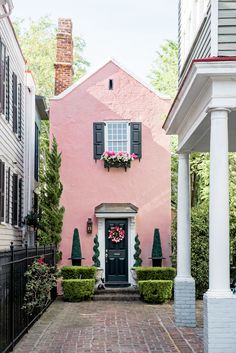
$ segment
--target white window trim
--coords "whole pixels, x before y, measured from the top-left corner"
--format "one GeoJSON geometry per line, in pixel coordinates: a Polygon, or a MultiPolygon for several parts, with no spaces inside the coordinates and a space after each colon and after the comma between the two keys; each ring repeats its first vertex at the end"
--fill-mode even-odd
{"type": "MultiPolygon", "coordinates": [[[[105,133],[104,135],[105,139],[104,143],[105,151],[108,151],[108,130],[107,125],[110,124],[126,123],[127,125],[127,153],[131,154],[130,153],[130,148],[131,150],[130,142],[131,144],[130,137],[130,120],[106,120],[108,121],[104,121],[105,125],[105,133]]],[[[125,151],[121,151],[119,152],[123,152],[125,151]]]]}

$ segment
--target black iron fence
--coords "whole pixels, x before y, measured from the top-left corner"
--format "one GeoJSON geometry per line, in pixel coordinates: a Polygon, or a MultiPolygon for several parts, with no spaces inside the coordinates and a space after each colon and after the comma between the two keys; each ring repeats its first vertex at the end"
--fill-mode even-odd
{"type": "MultiPolygon", "coordinates": [[[[24,296],[25,294],[26,278],[24,275],[27,270],[28,266],[32,264],[34,260],[43,255],[44,262],[51,265],[55,265],[55,253],[56,251],[54,246],[42,246],[28,247],[26,243],[24,248],[19,249],[15,249],[12,242],[9,251],[0,252],[0,352],[5,353],[13,350],[15,344],[28,330],[31,325],[37,320],[46,308],[42,310],[35,310],[33,314],[29,316],[25,310],[22,310],[24,296]]],[[[51,302],[56,298],[56,287],[51,294],[51,302]]]]}

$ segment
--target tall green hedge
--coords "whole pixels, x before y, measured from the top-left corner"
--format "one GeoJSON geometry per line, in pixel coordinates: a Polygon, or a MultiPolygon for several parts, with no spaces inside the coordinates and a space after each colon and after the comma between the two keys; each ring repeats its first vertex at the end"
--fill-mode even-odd
{"type": "Polygon", "coordinates": [[[64,279],[91,279],[95,278],[96,268],[97,267],[89,266],[65,266],[61,268],[61,274],[63,278],[64,279]]]}
{"type": "Polygon", "coordinates": [[[95,279],[67,279],[62,281],[62,286],[64,295],[64,299],[65,301],[74,302],[90,299],[93,297],[95,285],[95,279]]]}
{"type": "Polygon", "coordinates": [[[139,281],[138,284],[139,291],[141,296],[146,302],[151,303],[160,304],[170,300],[172,295],[172,293],[173,281],[169,280],[151,280],[145,281],[147,280],[143,281],[139,281]]]}
{"type": "MultiPolygon", "coordinates": [[[[208,206],[204,203],[200,206],[192,208],[191,215],[191,274],[195,280],[196,286],[196,298],[202,298],[203,294],[208,290],[208,267],[209,235],[208,224],[209,226],[208,217],[208,206]]],[[[176,236],[177,230],[177,219],[175,218],[173,222],[172,229],[172,263],[176,268],[177,262],[176,256],[177,252],[177,240],[176,236]]]]}
{"type": "Polygon", "coordinates": [[[136,270],[137,277],[137,281],[156,280],[173,280],[176,275],[176,271],[175,268],[169,267],[137,267],[136,270]]]}

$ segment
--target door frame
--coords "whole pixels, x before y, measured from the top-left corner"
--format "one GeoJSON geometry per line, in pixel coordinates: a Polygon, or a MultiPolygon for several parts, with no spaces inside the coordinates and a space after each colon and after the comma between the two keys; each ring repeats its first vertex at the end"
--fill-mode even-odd
{"type": "MultiPolygon", "coordinates": [[[[126,260],[125,261],[125,275],[126,279],[122,282],[125,284],[129,283],[128,282],[129,262],[129,235],[128,218],[120,218],[122,219],[114,218],[105,218],[105,231],[104,235],[105,239],[105,250],[106,250],[110,251],[108,249],[111,244],[111,240],[108,239],[108,234],[109,226],[106,224],[109,223],[112,219],[112,222],[116,222],[118,220],[121,224],[123,221],[126,225],[125,227],[126,231],[125,236],[121,244],[125,245],[124,246],[126,260]]],[[[107,275],[106,271],[109,270],[109,264],[105,262],[105,271],[104,277],[105,279],[105,283],[109,283],[112,284],[112,281],[108,281],[108,273],[107,275]]],[[[114,252],[119,252],[120,250],[118,249],[114,252]]]]}
{"type": "Polygon", "coordinates": [[[98,232],[97,232],[99,244],[100,258],[99,256],[101,268],[104,270],[103,277],[105,278],[106,273],[105,272],[105,220],[107,219],[124,218],[128,219],[128,281],[131,285],[135,285],[135,283],[133,279],[130,271],[133,266],[134,262],[134,258],[133,258],[135,251],[134,247],[135,243],[136,229],[136,215],[132,214],[122,213],[113,213],[109,214],[96,214],[96,215],[98,222],[98,232]]]}

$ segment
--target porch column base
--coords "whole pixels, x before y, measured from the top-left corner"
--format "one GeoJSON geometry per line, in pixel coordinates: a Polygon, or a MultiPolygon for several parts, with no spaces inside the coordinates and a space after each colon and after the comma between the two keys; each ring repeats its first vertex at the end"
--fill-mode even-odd
{"type": "Polygon", "coordinates": [[[177,326],[182,327],[196,327],[196,315],[195,304],[196,306],[195,297],[195,280],[191,277],[186,278],[176,277],[174,285],[174,296],[175,318],[175,322],[177,326]]]}
{"type": "Polygon", "coordinates": [[[236,327],[235,323],[236,303],[236,295],[217,297],[210,296],[206,293],[204,296],[204,353],[235,353],[236,349],[236,327]]]}

